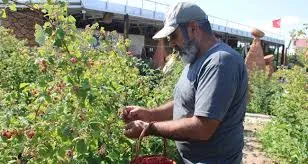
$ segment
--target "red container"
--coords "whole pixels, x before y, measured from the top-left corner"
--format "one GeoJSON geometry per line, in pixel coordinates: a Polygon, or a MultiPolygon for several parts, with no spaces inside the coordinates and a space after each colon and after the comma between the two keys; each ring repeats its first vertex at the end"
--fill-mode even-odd
{"type": "Polygon", "coordinates": [[[131,164],[176,164],[176,162],[162,155],[148,155],[146,156],[141,156],[134,159],[136,160],[131,161],[131,164]]]}

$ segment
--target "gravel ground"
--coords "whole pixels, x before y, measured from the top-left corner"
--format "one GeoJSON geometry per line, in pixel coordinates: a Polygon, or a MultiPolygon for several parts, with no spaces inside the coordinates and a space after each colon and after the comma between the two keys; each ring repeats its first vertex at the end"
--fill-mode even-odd
{"type": "Polygon", "coordinates": [[[243,163],[246,164],[267,164],[276,163],[273,161],[264,155],[266,154],[261,150],[261,145],[258,140],[256,136],[256,132],[262,129],[267,122],[271,120],[270,116],[265,115],[257,114],[246,113],[244,125],[244,140],[245,144],[243,152],[243,163]]]}

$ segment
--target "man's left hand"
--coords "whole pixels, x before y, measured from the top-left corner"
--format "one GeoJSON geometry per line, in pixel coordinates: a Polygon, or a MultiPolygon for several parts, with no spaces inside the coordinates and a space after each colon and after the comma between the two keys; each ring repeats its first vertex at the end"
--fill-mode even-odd
{"type": "Polygon", "coordinates": [[[146,128],[149,124],[149,123],[139,120],[135,120],[137,121],[133,121],[127,124],[126,125],[124,131],[124,135],[129,138],[139,138],[140,135],[144,128],[146,128]]]}

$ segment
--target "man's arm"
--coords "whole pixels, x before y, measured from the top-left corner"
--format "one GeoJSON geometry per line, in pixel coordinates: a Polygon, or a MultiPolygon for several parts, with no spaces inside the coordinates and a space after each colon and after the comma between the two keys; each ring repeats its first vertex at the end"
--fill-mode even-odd
{"type": "Polygon", "coordinates": [[[170,101],[165,104],[153,109],[149,110],[150,112],[150,121],[165,121],[172,120],[173,114],[173,110],[174,102],[172,101],[170,101]]]}
{"type": "Polygon", "coordinates": [[[153,135],[160,136],[171,139],[176,140],[183,140],[187,141],[192,140],[209,140],[211,137],[215,132],[220,123],[220,121],[214,119],[210,119],[205,117],[194,116],[190,118],[185,118],[177,120],[160,122],[156,122],[152,124],[148,132],[148,135],[153,135]]]}

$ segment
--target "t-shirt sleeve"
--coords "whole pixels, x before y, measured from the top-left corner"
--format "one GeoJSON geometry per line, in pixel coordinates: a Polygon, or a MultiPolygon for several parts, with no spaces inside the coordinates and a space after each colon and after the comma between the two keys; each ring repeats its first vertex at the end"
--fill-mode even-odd
{"type": "Polygon", "coordinates": [[[229,109],[236,91],[236,75],[234,65],[230,62],[226,62],[212,63],[204,67],[201,71],[198,78],[198,82],[196,92],[195,106],[195,110],[194,115],[197,116],[201,116],[210,118],[222,121],[229,109]]]}

